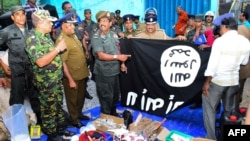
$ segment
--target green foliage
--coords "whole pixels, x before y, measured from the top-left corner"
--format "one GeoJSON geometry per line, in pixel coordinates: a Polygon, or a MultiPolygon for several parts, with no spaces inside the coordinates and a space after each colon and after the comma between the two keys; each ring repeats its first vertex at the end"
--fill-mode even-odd
{"type": "Polygon", "coordinates": [[[1,6],[1,12],[5,12],[9,11],[11,7],[17,5],[21,5],[21,0],[0,0],[1,4],[0,2],[1,6]]]}

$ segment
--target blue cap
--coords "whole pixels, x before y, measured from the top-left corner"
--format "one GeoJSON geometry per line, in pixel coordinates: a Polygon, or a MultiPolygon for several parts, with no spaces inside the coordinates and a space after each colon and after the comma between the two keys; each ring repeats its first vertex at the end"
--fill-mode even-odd
{"type": "Polygon", "coordinates": [[[134,19],[134,15],[132,14],[127,14],[123,16],[124,23],[125,22],[130,20],[133,21],[134,19]]]}
{"type": "Polygon", "coordinates": [[[157,10],[155,8],[151,7],[149,8],[147,8],[145,12],[145,17],[150,16],[150,15],[157,16],[157,10]]]}
{"type": "Polygon", "coordinates": [[[78,21],[74,19],[73,18],[74,14],[73,13],[69,13],[65,15],[61,18],[56,21],[60,22],[61,24],[64,23],[75,23],[78,21]]]}
{"type": "Polygon", "coordinates": [[[153,24],[157,22],[157,17],[152,15],[150,16],[148,16],[144,19],[146,24],[153,24]]]}
{"type": "Polygon", "coordinates": [[[231,13],[225,13],[225,14],[218,16],[215,20],[214,18],[213,24],[217,26],[220,26],[221,25],[221,21],[226,18],[232,18],[235,16],[231,13]]]}

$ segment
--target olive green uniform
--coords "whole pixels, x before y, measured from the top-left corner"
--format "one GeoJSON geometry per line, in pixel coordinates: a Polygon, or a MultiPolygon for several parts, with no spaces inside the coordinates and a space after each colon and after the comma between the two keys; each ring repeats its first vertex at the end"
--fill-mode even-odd
{"type": "Polygon", "coordinates": [[[43,131],[47,134],[55,134],[58,126],[63,126],[65,120],[62,107],[63,91],[62,79],[63,75],[62,66],[62,61],[60,55],[58,55],[47,65],[43,67],[39,67],[36,63],[37,60],[46,54],[55,49],[54,44],[49,34],[49,33],[44,35],[36,30],[32,30],[28,36],[26,41],[27,45],[26,50],[31,61],[33,67],[34,73],[34,84],[38,89],[40,94],[39,99],[41,104],[40,109],[41,107],[42,127],[43,131]]]}
{"type": "Polygon", "coordinates": [[[76,124],[79,122],[79,118],[82,114],[82,109],[84,104],[86,89],[86,78],[88,77],[89,73],[87,66],[86,58],[83,50],[81,42],[78,40],[76,35],[75,34],[71,35],[67,35],[64,31],[62,31],[57,41],[56,40],[56,44],[60,42],[61,39],[65,39],[64,40],[67,46],[67,50],[61,55],[63,62],[65,62],[68,68],[70,74],[74,80],[76,84],[77,89],[74,89],[70,88],[68,79],[65,77],[63,80],[63,82],[65,93],[67,105],[70,116],[70,121],[72,124],[76,124]]]}
{"type": "Polygon", "coordinates": [[[109,54],[119,54],[119,42],[117,34],[112,31],[111,31],[105,35],[101,35],[101,31],[99,29],[93,36],[93,38],[91,39],[93,47],[93,55],[94,53],[96,59],[94,67],[94,72],[96,79],[96,83],[97,93],[101,107],[101,112],[107,114],[115,115],[116,113],[116,105],[119,99],[120,90],[119,79],[120,67],[120,63],[118,60],[110,61],[104,61],[99,59],[96,55],[97,52],[103,52],[109,54]]]}
{"type": "Polygon", "coordinates": [[[127,31],[127,29],[124,33],[123,31],[124,34],[124,37],[128,37],[130,35],[135,36],[137,33],[137,31],[133,29],[132,32],[127,31]]]}

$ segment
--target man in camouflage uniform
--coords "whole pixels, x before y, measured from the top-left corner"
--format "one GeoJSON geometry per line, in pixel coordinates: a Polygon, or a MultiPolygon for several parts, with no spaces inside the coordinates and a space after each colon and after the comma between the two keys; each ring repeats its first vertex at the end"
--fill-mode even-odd
{"type": "Polygon", "coordinates": [[[79,119],[89,120],[89,117],[86,116],[82,114],[82,109],[84,104],[86,88],[86,81],[89,74],[88,68],[87,67],[87,63],[83,48],[81,42],[80,42],[75,34],[75,32],[74,27],[75,29],[74,23],[77,22],[77,21],[68,16],[64,16],[61,20],[61,29],[62,29],[61,33],[59,37],[56,41],[56,46],[61,40],[65,40],[66,46],[67,44],[67,49],[61,56],[63,61],[64,73],[63,84],[64,86],[67,105],[70,117],[70,121],[72,125],[78,128],[82,127],[83,125],[80,121],[79,119]]]}
{"type": "Polygon", "coordinates": [[[44,133],[48,135],[48,141],[60,141],[63,139],[58,135],[72,136],[74,134],[66,130],[65,119],[62,107],[63,91],[62,79],[63,75],[62,66],[63,66],[61,58],[58,54],[62,52],[66,49],[66,45],[63,39],[55,48],[54,43],[49,34],[52,28],[52,22],[50,21],[54,21],[57,19],[55,17],[51,17],[47,10],[37,10],[32,15],[32,21],[35,27],[30,33],[27,37],[26,41],[27,45],[26,50],[31,61],[34,71],[34,82],[40,93],[39,98],[41,105],[42,129],[44,133]]]}
{"type": "Polygon", "coordinates": [[[137,30],[133,29],[134,20],[133,22],[134,16],[135,15],[129,14],[123,16],[125,31],[122,33],[124,33],[124,37],[130,38],[131,37],[136,35],[136,31],[137,30]]]}
{"type": "Polygon", "coordinates": [[[96,85],[97,93],[101,107],[101,113],[114,115],[117,116],[116,109],[116,105],[119,99],[120,89],[119,83],[120,63],[121,60],[121,71],[126,71],[126,67],[124,62],[128,59],[129,55],[120,54],[119,47],[119,42],[117,34],[110,30],[111,22],[110,13],[107,11],[99,11],[96,15],[97,20],[99,24],[100,29],[94,34],[91,40],[93,47],[93,53],[95,56],[96,61],[95,62],[94,71],[96,79],[96,85]]]}
{"type": "Polygon", "coordinates": [[[8,47],[9,50],[8,55],[9,67],[7,71],[11,72],[10,78],[11,76],[11,87],[9,104],[10,106],[14,104],[23,104],[24,102],[25,97],[28,96],[33,110],[35,112],[38,119],[38,123],[40,124],[41,123],[40,118],[40,112],[38,96],[38,92],[34,86],[32,82],[33,78],[33,72],[31,64],[29,59],[25,51],[26,44],[25,43],[25,37],[28,33],[28,29],[25,28],[26,21],[26,17],[24,9],[22,6],[13,6],[11,9],[11,13],[12,13],[11,17],[14,23],[13,24],[8,26],[2,30],[0,32],[0,45],[4,43],[6,43],[8,47]]]}

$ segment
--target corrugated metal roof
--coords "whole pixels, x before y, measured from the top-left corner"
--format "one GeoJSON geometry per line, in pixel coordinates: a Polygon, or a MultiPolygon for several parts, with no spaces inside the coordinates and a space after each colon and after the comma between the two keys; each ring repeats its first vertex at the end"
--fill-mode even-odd
{"type": "Polygon", "coordinates": [[[188,12],[188,14],[193,14],[193,15],[201,13],[202,14],[203,14],[211,8],[211,0],[145,0],[145,9],[150,8],[148,7],[153,7],[157,9],[157,13],[158,15],[157,19],[162,29],[165,29],[167,35],[171,36],[173,37],[175,33],[174,34],[174,29],[173,31],[172,26],[176,23],[177,19],[176,7],[180,5],[181,6],[182,6],[184,10],[188,12]]]}

